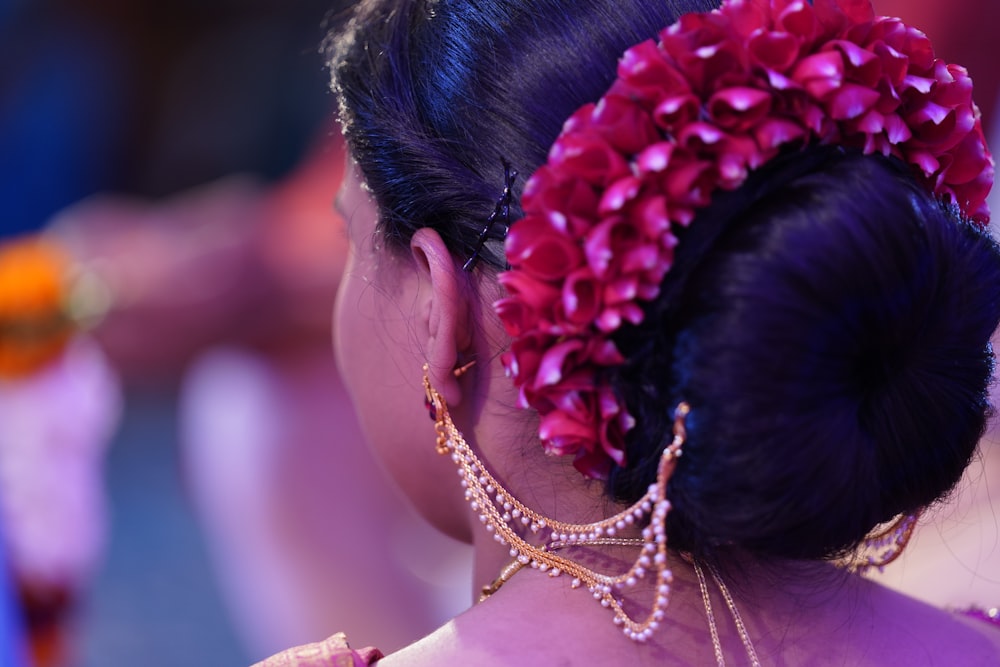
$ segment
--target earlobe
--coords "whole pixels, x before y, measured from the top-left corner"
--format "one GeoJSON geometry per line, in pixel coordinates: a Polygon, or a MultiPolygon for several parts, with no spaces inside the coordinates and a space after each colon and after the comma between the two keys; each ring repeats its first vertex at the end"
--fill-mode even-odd
{"type": "Polygon", "coordinates": [[[414,232],[410,245],[411,254],[421,277],[420,316],[423,320],[424,346],[430,381],[450,405],[457,406],[461,400],[461,386],[452,371],[457,366],[460,353],[470,347],[471,335],[468,306],[465,300],[465,277],[449,252],[447,247],[437,232],[427,227],[414,232]]]}

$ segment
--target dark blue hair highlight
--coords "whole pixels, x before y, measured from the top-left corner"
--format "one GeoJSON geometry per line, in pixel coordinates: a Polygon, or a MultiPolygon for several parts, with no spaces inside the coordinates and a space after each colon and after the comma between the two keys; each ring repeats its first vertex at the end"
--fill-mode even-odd
{"type": "MultiPolygon", "coordinates": [[[[541,165],[567,117],[580,106],[600,99],[615,78],[617,60],[628,47],[652,37],[682,13],[708,10],[718,5],[712,0],[621,0],[613,3],[602,0],[538,0],[531,2],[422,0],[362,2],[346,34],[331,42],[334,87],[341,100],[341,120],[350,148],[380,206],[380,226],[387,239],[403,247],[417,228],[435,227],[455,255],[465,260],[472,254],[478,235],[504,185],[503,160],[526,177],[541,165]]],[[[502,269],[501,243],[493,243],[482,256],[486,263],[502,269]]],[[[520,217],[516,194],[511,219],[520,217]]]]}

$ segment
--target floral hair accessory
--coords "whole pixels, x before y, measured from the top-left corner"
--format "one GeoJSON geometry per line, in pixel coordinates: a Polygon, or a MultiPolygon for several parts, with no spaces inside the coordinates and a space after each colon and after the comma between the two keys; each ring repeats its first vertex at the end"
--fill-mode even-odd
{"type": "Polygon", "coordinates": [[[717,11],[686,15],[651,40],[629,49],[619,61],[617,79],[603,98],[571,115],[543,165],[526,183],[521,201],[525,217],[512,226],[505,245],[510,268],[498,278],[509,294],[494,305],[512,342],[502,361],[519,391],[519,403],[540,413],[539,434],[547,453],[575,456],[574,465],[588,477],[606,477],[612,464],[625,464],[625,435],[635,422],[601,371],[625,361],[611,337],[626,323],[639,324],[644,316],[640,303],[654,300],[671,265],[677,240],[672,230],[687,225],[717,190],[736,190],[750,173],[788,148],[822,143],[901,158],[928,191],[957,205],[966,216],[983,225],[989,220],[985,200],[993,179],[993,162],[986,146],[967,70],[938,60],[926,35],[896,19],[875,16],[869,0],[725,0],[717,11]]]}

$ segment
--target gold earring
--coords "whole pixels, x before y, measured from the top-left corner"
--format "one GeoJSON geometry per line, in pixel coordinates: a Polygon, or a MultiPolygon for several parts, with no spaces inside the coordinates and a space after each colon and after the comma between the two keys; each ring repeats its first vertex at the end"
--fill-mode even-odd
{"type": "Polygon", "coordinates": [[[476,360],[473,360],[457,368],[455,368],[452,372],[455,378],[459,378],[463,375],[469,370],[476,364],[476,360]]]}
{"type": "Polygon", "coordinates": [[[509,547],[513,561],[493,584],[483,588],[486,598],[522,567],[531,567],[555,577],[565,574],[571,577],[571,588],[586,587],[597,601],[614,613],[614,621],[631,640],[644,641],[650,637],[664,617],[669,598],[672,574],[667,565],[667,544],[665,523],[670,504],[666,497],[666,485],[675,468],[686,438],[685,420],[691,408],[683,402],[676,407],[672,441],[661,454],[656,481],[636,503],[612,517],[588,524],[571,524],[545,517],[524,505],[505,489],[480,460],[451,419],[445,399],[431,386],[428,364],[424,364],[425,403],[435,424],[437,452],[449,455],[459,468],[466,499],[486,529],[496,541],[509,547]],[[566,547],[610,544],[638,546],[641,552],[627,572],[615,575],[595,571],[555,552],[566,547]],[[621,592],[649,575],[655,578],[653,604],[645,618],[637,620],[623,609],[621,592]],[[641,538],[615,537],[633,527],[641,528],[641,538]],[[540,546],[528,542],[520,533],[526,529],[541,542],[540,546]]]}
{"type": "Polygon", "coordinates": [[[869,534],[862,542],[857,551],[849,557],[841,565],[852,572],[862,574],[874,567],[880,571],[900,556],[912,537],[916,524],[922,512],[918,511],[914,513],[901,515],[891,522],[869,534]]]}

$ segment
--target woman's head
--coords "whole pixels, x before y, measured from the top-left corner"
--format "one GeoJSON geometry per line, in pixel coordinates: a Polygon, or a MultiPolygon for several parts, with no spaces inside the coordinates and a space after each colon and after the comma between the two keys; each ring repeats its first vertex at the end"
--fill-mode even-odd
{"type": "MultiPolygon", "coordinates": [[[[426,349],[413,349],[416,337],[405,330],[414,311],[416,285],[405,281],[415,274],[430,282],[428,251],[419,232],[436,231],[460,267],[473,253],[478,236],[504,187],[504,160],[526,177],[542,163],[569,112],[601,95],[615,78],[614,62],[630,45],[650,38],[683,12],[707,10],[718,4],[712,0],[607,2],[594,0],[521,2],[408,1],[380,0],[359,2],[346,31],[331,42],[331,67],[340,104],[340,118],[355,167],[341,194],[340,209],[349,222],[353,250],[338,297],[337,354],[365,430],[390,473],[434,523],[461,537],[462,531],[439,498],[422,499],[428,488],[453,496],[452,477],[438,476],[401,452],[413,435],[403,412],[394,412],[396,390],[402,386],[400,409],[419,408],[419,386],[394,377],[417,373],[422,360],[436,364],[426,349]]],[[[477,273],[488,275],[504,266],[500,225],[477,262],[477,273]]],[[[501,292],[485,282],[480,310],[489,311],[489,302],[501,292]]],[[[518,219],[522,179],[515,182],[511,220],[518,219]]]]}
{"type": "MultiPolygon", "coordinates": [[[[675,545],[702,554],[733,545],[777,557],[820,557],[848,547],[875,523],[931,502],[951,487],[970,456],[986,415],[985,387],[992,367],[987,340],[1000,315],[998,252],[988,238],[935,203],[909,173],[891,160],[822,147],[776,159],[735,192],[717,196],[685,231],[658,298],[644,305],[641,325],[621,327],[612,337],[627,363],[602,374],[637,421],[626,437],[626,464],[611,471],[608,490],[616,499],[635,499],[652,480],[677,401],[692,404],[687,454],[671,482],[670,533],[675,545]]],[[[573,3],[362,2],[353,30],[337,45],[333,67],[348,144],[377,206],[380,257],[412,257],[416,272],[430,276],[423,242],[429,229],[440,235],[458,267],[468,258],[504,184],[503,161],[526,175],[542,164],[564,121],[582,105],[598,100],[615,78],[615,63],[624,49],[654,36],[681,12],[706,10],[717,3],[577,2],[573,3]]],[[[504,262],[498,241],[484,250],[484,284],[504,262]]]]}

